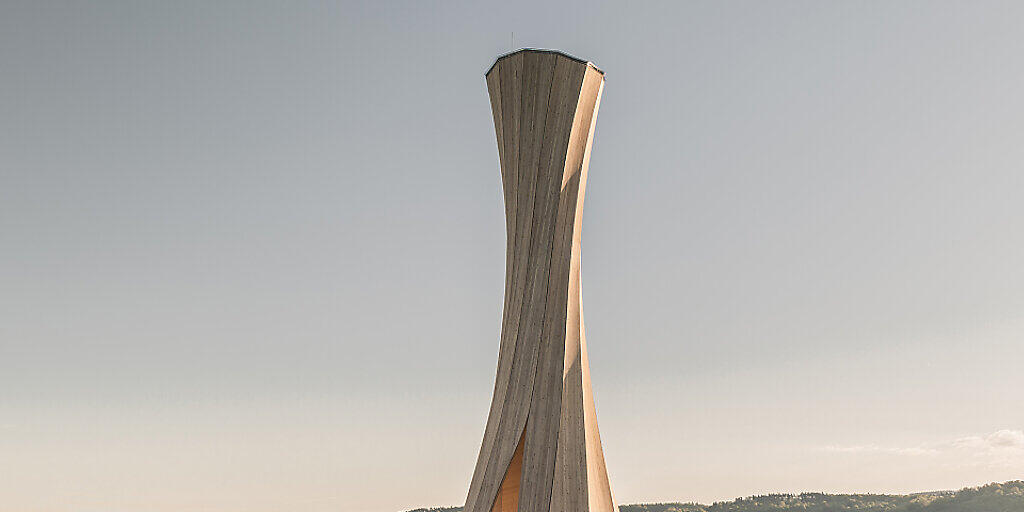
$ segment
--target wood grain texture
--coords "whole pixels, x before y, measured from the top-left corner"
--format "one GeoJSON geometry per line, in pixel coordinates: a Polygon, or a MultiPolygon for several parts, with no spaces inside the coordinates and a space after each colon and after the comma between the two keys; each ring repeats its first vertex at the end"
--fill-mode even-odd
{"type": "Polygon", "coordinates": [[[523,447],[523,440],[521,437],[520,440],[504,476],[493,505],[491,512],[517,512],[522,473],[523,447]]]}
{"type": "Polygon", "coordinates": [[[583,200],[597,111],[604,81],[603,73],[591,64],[555,51],[522,50],[500,57],[486,75],[496,133],[505,203],[507,241],[506,281],[495,387],[486,428],[466,503],[466,512],[535,512],[615,511],[603,458],[594,410],[580,304],[580,237],[583,200]]]}

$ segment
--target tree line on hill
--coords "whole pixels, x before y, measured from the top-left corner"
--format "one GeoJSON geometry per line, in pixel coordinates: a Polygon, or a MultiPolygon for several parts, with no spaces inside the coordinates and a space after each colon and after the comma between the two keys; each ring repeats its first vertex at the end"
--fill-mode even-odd
{"type": "MultiPolygon", "coordinates": [[[[655,503],[624,505],[619,506],[619,512],[1024,512],[1024,479],[952,491],[927,492],[903,495],[869,494],[826,494],[822,493],[774,494],[747,497],[708,505],[696,503],[655,503]]],[[[462,507],[417,508],[407,512],[462,512],[462,507]]]]}

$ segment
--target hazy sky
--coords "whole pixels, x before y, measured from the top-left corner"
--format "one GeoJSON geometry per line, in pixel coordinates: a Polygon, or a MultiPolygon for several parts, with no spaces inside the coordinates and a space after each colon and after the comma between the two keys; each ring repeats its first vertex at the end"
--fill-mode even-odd
{"type": "Polygon", "coordinates": [[[921,491],[1021,478],[1024,470],[1024,5],[1016,2],[768,2],[478,3],[48,2],[7,0],[0,13],[0,512],[236,512],[309,511],[381,512],[463,503],[481,440],[493,385],[503,291],[505,234],[496,145],[483,73],[501,52],[520,46],[557,48],[594,62],[607,73],[587,187],[583,260],[585,312],[594,390],[612,487],[618,501],[711,500],[775,491],[921,491]]]}

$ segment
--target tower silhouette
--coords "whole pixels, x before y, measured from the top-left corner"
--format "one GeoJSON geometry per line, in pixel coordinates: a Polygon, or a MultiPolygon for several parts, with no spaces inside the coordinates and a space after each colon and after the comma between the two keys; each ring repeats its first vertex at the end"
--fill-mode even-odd
{"type": "Polygon", "coordinates": [[[580,242],[582,210],[591,145],[605,74],[592,64],[556,51],[524,49],[500,57],[486,74],[498,146],[505,207],[507,240],[505,290],[497,371],[490,412],[464,512],[615,512],[603,455],[593,399],[581,307],[580,272],[580,242]]]}

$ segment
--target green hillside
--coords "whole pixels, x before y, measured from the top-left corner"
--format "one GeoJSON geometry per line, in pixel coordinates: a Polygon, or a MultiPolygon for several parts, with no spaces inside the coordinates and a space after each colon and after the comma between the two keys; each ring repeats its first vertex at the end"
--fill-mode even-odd
{"type": "MultiPolygon", "coordinates": [[[[1002,483],[994,483],[974,488],[965,488],[958,491],[942,491],[904,495],[807,493],[795,494],[773,494],[749,497],[708,505],[692,503],[664,503],[623,505],[619,507],[619,512],[1024,512],[1024,479],[1002,483]]],[[[462,512],[462,507],[418,509],[408,512],[462,512]]]]}

